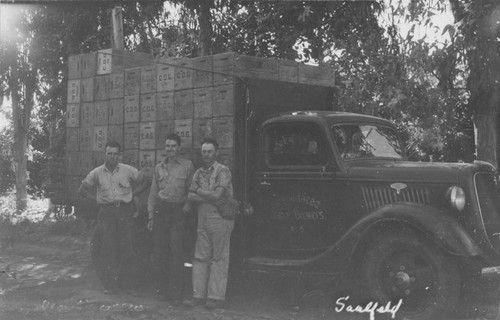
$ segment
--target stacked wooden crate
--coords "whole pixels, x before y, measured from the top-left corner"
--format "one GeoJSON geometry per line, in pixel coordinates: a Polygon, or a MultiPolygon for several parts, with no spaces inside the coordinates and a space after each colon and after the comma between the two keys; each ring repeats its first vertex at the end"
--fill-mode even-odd
{"type": "Polygon", "coordinates": [[[218,140],[220,147],[219,160],[232,168],[234,157],[235,115],[239,101],[236,95],[237,77],[252,78],[326,86],[334,86],[334,74],[332,70],[303,65],[298,62],[244,56],[233,53],[227,53],[191,59],[164,58],[154,61],[149,55],[120,52],[116,50],[104,50],[99,52],[73,56],[69,59],[66,150],[67,154],[67,190],[75,190],[83,177],[93,168],[102,164],[104,160],[104,146],[107,140],[116,140],[123,146],[122,162],[135,166],[149,176],[153,174],[154,165],[165,158],[165,138],[169,133],[176,132],[182,139],[182,156],[193,160],[196,165],[201,165],[200,149],[203,138],[212,136],[218,140]]]}

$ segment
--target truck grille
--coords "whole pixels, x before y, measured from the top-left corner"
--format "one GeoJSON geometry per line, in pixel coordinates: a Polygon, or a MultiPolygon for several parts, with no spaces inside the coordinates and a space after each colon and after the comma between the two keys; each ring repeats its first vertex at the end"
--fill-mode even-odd
{"type": "Polygon", "coordinates": [[[423,204],[430,204],[429,193],[426,187],[411,187],[401,190],[399,194],[393,189],[388,186],[363,186],[362,191],[365,205],[368,210],[373,210],[387,204],[399,202],[413,202],[423,204]]]}

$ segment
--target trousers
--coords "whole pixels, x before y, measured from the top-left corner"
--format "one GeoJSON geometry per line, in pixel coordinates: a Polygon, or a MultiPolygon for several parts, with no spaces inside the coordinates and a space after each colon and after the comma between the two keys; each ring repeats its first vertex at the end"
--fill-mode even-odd
{"type": "Polygon", "coordinates": [[[217,300],[225,300],[225,296],[228,276],[230,248],[230,239],[231,233],[234,227],[234,221],[226,220],[222,218],[208,217],[199,212],[198,216],[197,237],[193,262],[193,298],[205,298],[217,300]]]}
{"type": "Polygon", "coordinates": [[[182,210],[182,204],[165,202],[166,201],[158,201],[155,210],[153,221],[153,261],[158,289],[162,293],[168,295],[173,299],[182,299],[183,295],[184,254],[184,240],[185,232],[184,213],[182,210]]]}

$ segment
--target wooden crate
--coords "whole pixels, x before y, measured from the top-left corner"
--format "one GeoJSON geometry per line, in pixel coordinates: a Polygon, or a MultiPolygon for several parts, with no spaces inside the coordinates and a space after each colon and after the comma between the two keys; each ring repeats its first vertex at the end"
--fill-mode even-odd
{"type": "Polygon", "coordinates": [[[132,52],[115,49],[104,49],[98,51],[97,66],[97,74],[106,74],[121,73],[127,68],[138,67],[145,66],[153,64],[153,58],[151,54],[146,53],[132,52]]]}
{"type": "Polygon", "coordinates": [[[327,67],[320,67],[307,65],[303,64],[299,64],[299,73],[298,82],[301,83],[320,86],[335,86],[335,70],[331,68],[327,67]]]}
{"type": "Polygon", "coordinates": [[[81,83],[80,79],[77,79],[73,80],[68,80],[67,102],[68,103],[79,103],[81,100],[81,83]]]}
{"type": "Polygon", "coordinates": [[[72,55],[68,57],[68,79],[78,79],[82,77],[82,57],[81,53],[76,55],[72,55]]]}
{"type": "Polygon", "coordinates": [[[200,88],[211,87],[213,84],[213,56],[205,56],[192,59],[193,73],[193,88],[200,88]]]}
{"type": "Polygon", "coordinates": [[[124,144],[124,126],[122,125],[109,125],[108,128],[108,132],[107,137],[108,141],[115,141],[119,143],[123,148],[124,144]]]}
{"type": "Polygon", "coordinates": [[[77,172],[76,173],[80,175],[87,175],[91,170],[95,168],[94,163],[93,156],[93,152],[81,152],[80,159],[79,168],[75,168],[77,172]]]}
{"type": "Polygon", "coordinates": [[[109,111],[109,100],[104,100],[106,101],[96,101],[94,104],[95,108],[93,109],[95,110],[94,115],[95,116],[94,125],[98,126],[103,125],[107,125],[108,123],[109,111]]]}
{"type": "Polygon", "coordinates": [[[175,61],[174,73],[175,75],[174,86],[174,90],[193,89],[193,70],[192,68],[193,64],[191,60],[180,59],[175,61]]]}
{"type": "Polygon", "coordinates": [[[79,128],[66,128],[66,150],[71,151],[79,151],[79,128]]]}
{"type": "Polygon", "coordinates": [[[164,149],[165,145],[166,137],[170,134],[175,132],[174,121],[175,120],[164,120],[156,122],[156,128],[155,132],[156,136],[156,148],[159,149],[164,149]]]}
{"type": "Polygon", "coordinates": [[[139,168],[139,150],[135,149],[132,149],[128,150],[124,150],[123,152],[122,159],[123,163],[130,165],[136,168],[139,168]]]}
{"type": "Polygon", "coordinates": [[[122,98],[120,99],[111,99],[109,102],[109,119],[108,123],[111,125],[123,125],[124,121],[124,99],[122,98]]]}
{"type": "Polygon", "coordinates": [[[175,66],[171,65],[164,64],[160,62],[157,65],[157,90],[158,92],[169,91],[173,91],[174,89],[174,82],[175,74],[174,67],[175,66]]]}
{"type": "Polygon", "coordinates": [[[124,96],[124,74],[122,73],[114,73],[110,75],[109,76],[109,95],[110,99],[119,98],[123,98],[124,96]]]}
{"type": "Polygon", "coordinates": [[[156,129],[156,123],[154,122],[146,122],[144,123],[140,123],[139,142],[139,146],[140,150],[151,150],[156,148],[156,137],[155,133],[156,129]]]}
{"type": "Polygon", "coordinates": [[[213,85],[216,86],[228,84],[232,84],[234,81],[235,70],[234,69],[234,61],[236,54],[231,52],[227,53],[218,54],[213,56],[213,85]]]}
{"type": "Polygon", "coordinates": [[[81,101],[84,102],[90,102],[94,101],[94,78],[82,78],[81,81],[81,101]]]}
{"type": "Polygon", "coordinates": [[[278,64],[276,60],[267,58],[256,57],[250,56],[236,55],[234,59],[235,68],[235,72],[238,76],[248,78],[252,78],[274,80],[278,80],[278,64]]]}
{"type": "Polygon", "coordinates": [[[79,137],[79,142],[80,150],[83,151],[88,152],[92,151],[93,147],[93,131],[94,131],[93,127],[81,127],[79,131],[80,136],[79,137]]]}
{"type": "Polygon", "coordinates": [[[156,104],[157,106],[156,97],[156,93],[149,93],[147,94],[141,94],[140,99],[140,121],[143,122],[152,121],[156,121],[157,112],[156,111],[156,104]]]}
{"type": "Polygon", "coordinates": [[[159,92],[158,91],[156,100],[157,102],[157,109],[156,119],[160,121],[163,120],[173,120],[174,118],[174,92],[172,91],[166,91],[164,92],[159,92]]]}
{"type": "Polygon", "coordinates": [[[80,125],[83,127],[89,127],[94,125],[95,112],[94,103],[90,102],[84,102],[86,103],[82,103],[80,107],[81,111],[80,118],[80,125]]]}
{"type": "Polygon", "coordinates": [[[214,137],[213,132],[213,123],[212,119],[199,119],[195,118],[193,121],[193,147],[196,148],[200,148],[201,146],[201,142],[202,142],[204,138],[212,138],[214,137]]]}
{"type": "Polygon", "coordinates": [[[226,117],[222,118],[213,118],[213,131],[214,137],[218,142],[220,148],[233,148],[234,144],[234,125],[232,117],[226,117]]]}
{"type": "Polygon", "coordinates": [[[145,177],[152,177],[153,175],[156,162],[155,160],[156,156],[156,154],[155,150],[146,151],[142,150],[140,151],[139,152],[139,170],[144,173],[145,177]]]}
{"type": "Polygon", "coordinates": [[[294,61],[284,60],[279,60],[277,61],[278,65],[278,81],[292,82],[297,83],[298,81],[298,63],[294,61]]]}
{"type": "Polygon", "coordinates": [[[91,153],[93,154],[93,156],[92,161],[93,159],[93,168],[95,168],[104,164],[105,160],[105,152],[99,151],[95,151],[91,153]]]}
{"type": "Polygon", "coordinates": [[[139,123],[129,123],[124,125],[124,148],[125,150],[132,149],[139,149],[139,123]]]}
{"type": "Polygon", "coordinates": [[[187,90],[175,91],[174,94],[174,119],[193,119],[193,114],[194,104],[193,89],[185,89],[187,90]]]}
{"type": "Polygon", "coordinates": [[[140,66],[135,68],[130,68],[125,70],[124,75],[124,95],[127,96],[132,95],[136,95],[140,93],[141,85],[141,70],[140,66]]]}
{"type": "Polygon", "coordinates": [[[100,151],[104,152],[105,150],[105,145],[107,141],[108,127],[106,126],[94,126],[93,145],[93,151],[100,151]]]}
{"type": "Polygon", "coordinates": [[[110,79],[109,75],[103,75],[95,77],[94,84],[94,95],[96,100],[105,100],[109,99],[109,91],[110,79]]]}
{"type": "Polygon", "coordinates": [[[203,118],[211,118],[213,113],[213,96],[214,88],[210,87],[204,88],[194,89],[193,93],[194,95],[194,107],[193,109],[194,119],[203,118]]]}
{"type": "Polygon", "coordinates": [[[96,76],[97,72],[97,52],[92,52],[88,53],[82,54],[82,78],[90,78],[96,76]]]}
{"type": "Polygon", "coordinates": [[[219,117],[232,116],[234,115],[234,85],[224,85],[226,86],[213,87],[213,117],[215,118],[219,117]]]}
{"type": "Polygon", "coordinates": [[[66,108],[66,127],[70,127],[74,128],[80,126],[80,104],[76,103],[77,104],[68,104],[66,108]]]}
{"type": "Polygon", "coordinates": [[[230,171],[234,174],[234,152],[233,154],[234,149],[232,148],[220,148],[218,151],[218,157],[217,161],[229,167],[230,171]]]}
{"type": "Polygon", "coordinates": [[[174,120],[174,132],[177,134],[181,137],[181,144],[183,148],[191,148],[192,146],[192,135],[193,123],[193,119],[184,119],[180,120],[174,120]]]}
{"type": "Polygon", "coordinates": [[[139,109],[139,95],[134,95],[132,96],[125,96],[124,101],[124,122],[126,123],[135,122],[139,122],[139,118],[140,114],[139,109]]]}
{"type": "Polygon", "coordinates": [[[81,162],[81,154],[83,153],[76,151],[66,151],[65,155],[67,159],[66,165],[66,174],[71,173],[76,174],[74,173],[79,173],[79,169],[81,162]]]}
{"type": "Polygon", "coordinates": [[[156,65],[152,66],[145,66],[141,68],[141,93],[149,93],[156,92],[157,90],[157,70],[156,65]]]}

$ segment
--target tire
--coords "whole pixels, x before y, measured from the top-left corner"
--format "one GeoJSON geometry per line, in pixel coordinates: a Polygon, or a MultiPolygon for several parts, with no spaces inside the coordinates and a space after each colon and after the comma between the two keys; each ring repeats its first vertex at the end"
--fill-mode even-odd
{"type": "Polygon", "coordinates": [[[362,268],[363,283],[366,287],[369,300],[385,305],[390,302],[393,307],[402,299],[402,304],[396,316],[406,319],[440,319],[447,314],[456,309],[459,300],[461,284],[459,268],[453,258],[431,242],[411,232],[406,232],[405,234],[399,233],[388,234],[376,240],[369,247],[362,268]]]}

